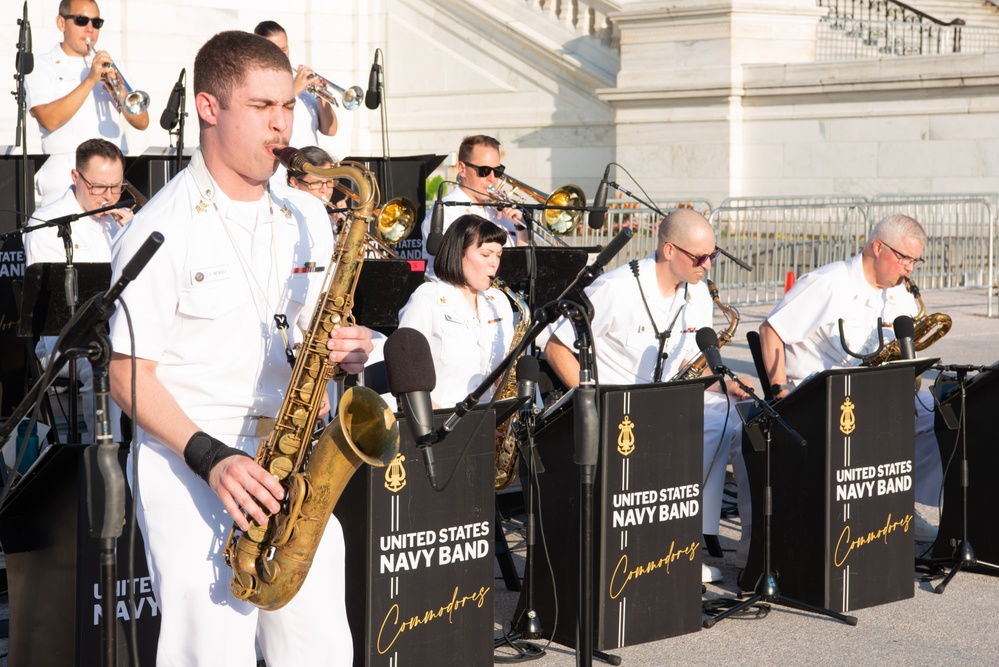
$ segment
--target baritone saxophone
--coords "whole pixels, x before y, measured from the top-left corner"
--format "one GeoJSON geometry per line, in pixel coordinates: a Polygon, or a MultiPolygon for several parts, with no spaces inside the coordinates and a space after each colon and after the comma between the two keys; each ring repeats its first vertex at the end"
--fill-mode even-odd
{"type": "MultiPolygon", "coordinates": [[[[495,448],[495,470],[494,487],[497,492],[508,487],[517,476],[519,457],[518,441],[515,431],[515,415],[511,415],[506,421],[497,426],[495,448]]],[[[508,350],[513,350],[520,342],[530,327],[531,322],[530,311],[522,296],[510,288],[501,279],[495,279],[493,287],[503,290],[519,311],[520,320],[514,330],[512,341],[508,350]]],[[[509,372],[507,383],[496,394],[496,401],[516,397],[518,393],[516,370],[514,366],[509,372]]]]}
{"type": "MultiPolygon", "coordinates": [[[[740,320],[739,312],[735,307],[723,304],[720,300],[718,289],[710,279],[705,279],[711,297],[715,304],[727,318],[728,324],[725,330],[717,331],[719,348],[732,341],[740,320]]],[[[700,376],[707,362],[703,352],[699,352],[696,356],[679,370],[669,381],[677,381],[693,379],[700,376]]]]}
{"type": "Polygon", "coordinates": [[[334,506],[354,471],[363,463],[385,467],[398,453],[399,429],[392,411],[375,392],[364,387],[352,387],[341,397],[336,418],[313,445],[313,431],[330,378],[344,375],[338,365],[330,362],[326,345],[333,329],[352,324],[353,297],[365,252],[365,236],[377,199],[377,185],[371,172],[360,167],[338,165],[322,170],[306,162],[300,151],[289,147],[280,152],[279,158],[286,167],[325,178],[347,178],[359,189],[361,206],[354,210],[349,230],[339,236],[332,259],[336,269],[328,276],[297,358],[285,398],[270,434],[261,439],[255,461],[281,481],[286,493],[279,512],[261,526],[250,520],[250,528],[244,532],[233,526],[223,552],[233,572],[230,587],[234,596],[265,610],[279,609],[291,600],[303,584],[334,506]]]}

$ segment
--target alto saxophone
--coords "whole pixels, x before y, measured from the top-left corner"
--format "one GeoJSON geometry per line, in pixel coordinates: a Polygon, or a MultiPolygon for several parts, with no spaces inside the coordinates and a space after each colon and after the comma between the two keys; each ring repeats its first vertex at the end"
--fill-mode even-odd
{"type": "MultiPolygon", "coordinates": [[[[718,347],[720,348],[731,341],[738,326],[740,317],[738,311],[735,307],[725,305],[720,301],[718,289],[710,279],[705,279],[712,299],[716,305],[724,314],[729,322],[726,329],[718,332],[718,347]]],[[[685,365],[669,381],[676,381],[692,379],[700,376],[707,361],[703,352],[699,352],[693,359],[685,365]]]]}
{"type": "MultiPolygon", "coordinates": [[[[935,313],[928,315],[918,287],[914,281],[909,278],[905,278],[906,289],[913,295],[919,310],[914,318],[914,325],[913,346],[916,351],[924,350],[948,333],[952,326],[952,318],[944,313],[935,313]]],[[[878,366],[888,362],[902,359],[899,341],[895,339],[885,345],[875,353],[864,357],[862,365],[867,366],[878,366]]]]}
{"type": "MultiPolygon", "coordinates": [[[[519,458],[518,442],[514,431],[515,415],[511,416],[497,427],[495,450],[495,490],[500,491],[508,487],[516,477],[519,458]]],[[[523,298],[497,278],[492,286],[505,292],[519,311],[520,320],[514,330],[513,338],[509,349],[512,350],[521,340],[530,327],[531,320],[529,309],[523,298]]],[[[518,393],[515,366],[510,371],[507,382],[496,394],[496,400],[516,397],[518,393]]]]}
{"type": "Polygon", "coordinates": [[[374,391],[363,387],[351,387],[341,398],[336,419],[312,445],[313,431],[330,378],[344,375],[337,364],[330,363],[326,344],[333,329],[352,324],[353,295],[365,253],[364,239],[375,204],[377,186],[370,171],[361,168],[339,165],[322,170],[306,162],[300,152],[286,147],[278,158],[290,169],[307,172],[323,178],[349,178],[358,188],[362,205],[354,211],[349,230],[339,238],[331,261],[336,263],[335,271],[328,277],[297,358],[285,398],[271,433],[260,441],[255,461],[282,481],[286,493],[279,512],[261,526],[251,520],[249,529],[244,532],[233,526],[223,553],[234,573],[230,585],[233,595],[266,610],[278,609],[290,601],[302,586],[333,508],[354,471],[364,462],[377,466],[387,465],[398,453],[399,429],[392,411],[374,391]]]}

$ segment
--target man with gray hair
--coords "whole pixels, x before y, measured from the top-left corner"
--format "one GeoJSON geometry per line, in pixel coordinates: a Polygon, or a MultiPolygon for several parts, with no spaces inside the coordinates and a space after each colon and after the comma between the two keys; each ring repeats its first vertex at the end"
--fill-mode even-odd
{"type": "MultiPolygon", "coordinates": [[[[830,263],[801,277],[760,327],[762,352],[774,395],[781,398],[810,376],[828,368],[857,366],[862,362],[846,352],[845,347],[859,354],[871,354],[878,348],[879,340],[876,322],[882,320],[885,340],[893,340],[892,323],[900,315],[916,316],[918,308],[904,281],[918,266],[928,237],[916,220],[901,214],[893,214],[884,218],[875,226],[861,253],[848,260],[830,263]],[[846,346],[841,339],[839,322],[842,318],[846,346]]],[[[928,391],[920,391],[916,397],[914,483],[916,502],[937,507],[942,483],[942,468],[934,431],[933,401],[928,391]]],[[[936,529],[916,515],[916,539],[933,541],[936,529]]]]}

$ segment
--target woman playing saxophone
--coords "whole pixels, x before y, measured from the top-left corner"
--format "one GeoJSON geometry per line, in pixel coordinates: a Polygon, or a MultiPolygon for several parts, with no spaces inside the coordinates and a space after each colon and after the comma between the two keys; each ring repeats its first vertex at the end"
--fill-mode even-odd
{"type": "MultiPolygon", "coordinates": [[[[464,399],[505,356],[513,336],[514,326],[512,308],[506,294],[491,287],[498,271],[502,250],[507,237],[506,231],[478,215],[464,215],[448,227],[436,258],[437,280],[423,284],[415,291],[400,313],[399,326],[417,329],[428,338],[437,376],[437,384],[430,396],[436,408],[452,406],[464,399]]],[[[489,400],[492,390],[482,396],[482,400],[489,400]]]]}

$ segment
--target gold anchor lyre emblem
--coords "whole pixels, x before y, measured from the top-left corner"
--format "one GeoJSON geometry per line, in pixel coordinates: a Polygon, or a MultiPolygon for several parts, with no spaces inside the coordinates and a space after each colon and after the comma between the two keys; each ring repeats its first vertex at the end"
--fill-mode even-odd
{"type": "Polygon", "coordinates": [[[618,427],[620,432],[618,437],[617,446],[617,451],[623,456],[628,456],[635,450],[635,440],[633,432],[635,425],[630,419],[630,415],[625,415],[618,427]]]}
{"type": "Polygon", "coordinates": [[[846,397],[844,403],[841,405],[840,430],[844,435],[848,435],[854,431],[856,427],[856,419],[854,411],[855,405],[851,401],[850,397],[846,397]]]}
{"type": "Polygon", "coordinates": [[[400,453],[395,456],[386,469],[385,476],[385,487],[391,492],[396,493],[406,486],[406,474],[404,466],[402,464],[405,459],[404,455],[400,453]]]}

